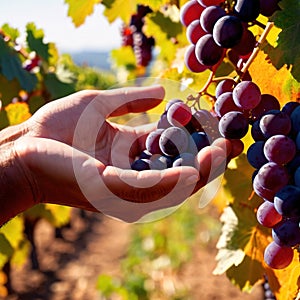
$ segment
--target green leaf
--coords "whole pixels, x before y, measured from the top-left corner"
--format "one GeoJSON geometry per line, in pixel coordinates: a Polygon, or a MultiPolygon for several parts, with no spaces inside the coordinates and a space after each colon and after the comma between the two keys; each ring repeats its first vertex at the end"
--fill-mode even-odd
{"type": "Polygon", "coordinates": [[[56,74],[54,73],[50,73],[45,75],[44,80],[45,85],[47,89],[51,95],[51,99],[57,99],[68,95],[75,92],[75,84],[73,83],[65,83],[59,80],[56,74]]]}
{"type": "Polygon", "coordinates": [[[83,24],[84,24],[86,17],[92,14],[93,13],[95,4],[97,4],[101,2],[101,0],[65,0],[65,3],[69,6],[68,11],[68,16],[71,17],[72,21],[76,27],[78,27],[83,24]]]}
{"type": "Polygon", "coordinates": [[[271,19],[278,28],[282,29],[278,36],[277,44],[276,48],[269,45],[264,48],[264,51],[269,54],[270,59],[276,68],[279,69],[284,65],[291,69],[291,73],[296,80],[300,81],[300,21],[299,17],[300,13],[300,0],[281,0],[279,3],[281,10],[275,13],[271,19]]]}
{"type": "Polygon", "coordinates": [[[111,57],[113,61],[117,67],[125,66],[128,70],[134,70],[136,67],[136,59],[133,50],[131,46],[124,46],[118,49],[115,49],[111,51],[111,57]]]}
{"type": "Polygon", "coordinates": [[[20,36],[19,30],[16,28],[10,27],[7,23],[3,25],[1,29],[2,29],[5,34],[5,35],[9,36],[10,39],[14,41],[20,36]]]}
{"type": "Polygon", "coordinates": [[[11,103],[12,99],[15,97],[17,97],[21,88],[21,87],[17,79],[9,80],[7,78],[0,74],[0,98],[2,102],[2,105],[5,106],[11,103]]]}
{"type": "Polygon", "coordinates": [[[26,27],[27,38],[27,42],[29,47],[31,51],[35,51],[37,54],[39,56],[48,62],[50,57],[49,52],[49,44],[45,44],[43,41],[44,37],[44,33],[42,29],[37,29],[34,23],[28,23],[26,27]]]}
{"type": "Polygon", "coordinates": [[[30,73],[23,69],[22,64],[17,52],[9,47],[5,42],[1,36],[0,39],[0,71],[9,81],[14,79],[18,80],[22,88],[30,93],[34,89],[37,83],[37,77],[33,74],[30,73]]]}
{"type": "Polygon", "coordinates": [[[1,130],[9,126],[9,122],[6,111],[2,108],[0,111],[0,130],[1,130]]]}

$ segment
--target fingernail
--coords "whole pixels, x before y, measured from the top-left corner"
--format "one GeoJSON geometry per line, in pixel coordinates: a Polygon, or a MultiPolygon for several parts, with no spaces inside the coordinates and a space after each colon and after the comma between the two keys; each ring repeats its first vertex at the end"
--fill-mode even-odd
{"type": "Polygon", "coordinates": [[[185,185],[189,185],[196,184],[198,182],[199,178],[199,176],[195,175],[193,175],[184,180],[185,185]]]}

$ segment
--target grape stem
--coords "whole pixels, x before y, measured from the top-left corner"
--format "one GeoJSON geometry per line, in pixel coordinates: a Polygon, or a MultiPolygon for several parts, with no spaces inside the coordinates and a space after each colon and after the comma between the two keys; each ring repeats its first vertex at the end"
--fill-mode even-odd
{"type": "Polygon", "coordinates": [[[273,22],[268,22],[266,25],[266,26],[253,51],[246,63],[241,70],[241,74],[245,74],[254,60],[258,54],[260,50],[260,46],[263,44],[267,37],[274,24],[273,22]]]}

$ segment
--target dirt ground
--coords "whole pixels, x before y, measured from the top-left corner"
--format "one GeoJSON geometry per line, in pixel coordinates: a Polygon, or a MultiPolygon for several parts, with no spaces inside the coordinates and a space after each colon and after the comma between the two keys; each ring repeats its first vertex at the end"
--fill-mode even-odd
{"type": "MultiPolygon", "coordinates": [[[[130,237],[131,225],[123,223],[101,215],[88,213],[86,218],[80,218],[78,211],[72,219],[72,227],[63,229],[63,239],[56,238],[53,228],[44,221],[39,222],[36,232],[37,239],[37,252],[41,271],[31,269],[30,262],[21,268],[12,270],[12,286],[15,292],[4,300],[102,300],[95,287],[98,275],[102,273],[117,276],[120,272],[120,261],[126,254],[126,250],[130,237]]],[[[186,264],[181,271],[179,280],[190,288],[193,300],[259,300],[263,299],[261,286],[259,286],[249,295],[240,292],[237,288],[233,286],[225,276],[215,276],[211,274],[215,266],[215,258],[216,250],[203,248],[195,250],[193,259],[186,264]]]]}

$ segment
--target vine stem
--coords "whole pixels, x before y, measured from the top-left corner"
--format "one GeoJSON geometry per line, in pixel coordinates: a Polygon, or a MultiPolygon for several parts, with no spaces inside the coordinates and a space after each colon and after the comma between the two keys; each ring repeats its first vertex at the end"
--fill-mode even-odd
{"type": "Polygon", "coordinates": [[[270,31],[274,25],[274,23],[272,22],[268,22],[262,34],[257,43],[257,44],[248,60],[241,70],[242,74],[243,74],[247,71],[254,60],[258,54],[259,53],[261,44],[265,41],[270,31]]]}

